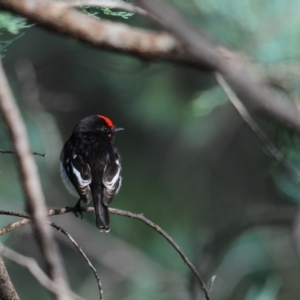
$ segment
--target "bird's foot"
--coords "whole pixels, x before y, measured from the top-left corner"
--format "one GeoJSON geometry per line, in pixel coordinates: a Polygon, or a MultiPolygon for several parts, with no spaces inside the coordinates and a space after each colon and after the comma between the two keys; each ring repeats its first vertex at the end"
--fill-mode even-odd
{"type": "Polygon", "coordinates": [[[73,213],[74,213],[77,218],[79,214],[82,220],[83,218],[83,210],[80,204],[81,199],[79,199],[79,200],[76,204],[73,209],[73,213]]]}

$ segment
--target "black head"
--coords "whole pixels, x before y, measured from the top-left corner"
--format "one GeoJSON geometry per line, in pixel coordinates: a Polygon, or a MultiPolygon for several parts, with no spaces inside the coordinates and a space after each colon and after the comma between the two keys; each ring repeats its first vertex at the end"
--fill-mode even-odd
{"type": "Polygon", "coordinates": [[[95,132],[100,133],[108,137],[108,138],[112,138],[115,132],[122,130],[123,130],[123,128],[119,128],[115,126],[113,122],[108,118],[104,116],[100,115],[94,115],[85,118],[80,121],[75,127],[73,131],[73,133],[86,132],[95,132]]]}

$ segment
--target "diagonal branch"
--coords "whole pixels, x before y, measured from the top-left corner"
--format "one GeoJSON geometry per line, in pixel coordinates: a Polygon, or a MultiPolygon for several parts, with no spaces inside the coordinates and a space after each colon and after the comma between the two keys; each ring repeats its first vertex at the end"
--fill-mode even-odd
{"type": "MultiPolygon", "coordinates": [[[[12,261],[28,269],[31,274],[36,278],[39,283],[54,294],[56,293],[56,291],[61,289],[60,285],[49,278],[39,266],[35,260],[30,257],[27,257],[16,252],[0,243],[0,253],[7,258],[12,261]]],[[[84,299],[76,294],[69,290],[65,292],[71,294],[74,298],[80,300],[84,300],[84,299]]],[[[6,299],[13,300],[13,298],[12,298],[8,298],[6,299]]]]}
{"type": "MultiPolygon", "coordinates": [[[[204,293],[206,300],[210,300],[211,298],[209,294],[209,291],[201,275],[196,268],[181,249],[171,237],[161,228],[159,226],[148,219],[142,214],[137,214],[113,208],[109,208],[109,212],[118,215],[125,216],[131,218],[137,219],[143,222],[155,230],[166,239],[179,254],[195,276],[200,284],[204,293]]],[[[22,217],[27,218],[8,225],[0,230],[0,236],[31,222],[31,219],[25,214],[6,211],[1,210],[0,214],[22,217]]],[[[66,208],[48,210],[48,216],[56,215],[60,215],[71,212],[74,212],[74,208],[70,207],[64,207],[66,208]]],[[[94,212],[94,207],[81,208],[83,212],[94,212]]]]}
{"type": "Polygon", "coordinates": [[[220,73],[215,73],[215,76],[218,83],[223,90],[226,95],[231,103],[235,108],[242,118],[259,139],[264,145],[275,159],[281,164],[297,178],[300,179],[300,173],[287,161],[283,155],[275,145],[266,134],[255,121],[249,113],[243,104],[228,84],[220,73]]]}
{"type": "MultiPolygon", "coordinates": [[[[101,300],[103,300],[103,291],[101,282],[98,274],[95,268],[82,249],[70,234],[65,230],[63,228],[52,222],[47,223],[50,225],[58,231],[64,234],[71,242],[76,248],[88,264],[89,266],[92,270],[97,281],[99,291],[100,299],[101,300]]],[[[0,214],[14,216],[23,218],[25,218],[21,220],[4,227],[0,230],[0,236],[25,225],[32,222],[31,218],[27,215],[22,213],[17,213],[10,211],[6,211],[0,210],[0,214]]],[[[49,209],[46,216],[61,215],[68,212],[73,212],[74,210],[75,209],[68,207],[64,207],[66,208],[56,209],[49,209]]],[[[94,211],[87,208],[86,207],[85,211],[94,211]]]]}
{"type": "Polygon", "coordinates": [[[165,238],[179,254],[195,276],[196,276],[204,293],[205,297],[206,300],[210,300],[211,299],[209,293],[209,291],[202,277],[196,268],[191,262],[181,249],[169,235],[161,228],[159,226],[148,219],[142,214],[137,214],[112,208],[109,208],[109,212],[110,212],[114,214],[125,216],[131,218],[137,219],[143,222],[152,228],[165,238]]]}
{"type": "Polygon", "coordinates": [[[20,300],[20,299],[11,280],[3,260],[1,256],[0,257],[0,299],[5,300],[20,300]]]}
{"type": "MultiPolygon", "coordinates": [[[[54,30],[62,34],[74,37],[79,40],[86,42],[92,45],[110,50],[131,54],[148,59],[157,59],[162,58],[171,60],[179,55],[179,43],[171,36],[165,33],[156,33],[151,31],[131,27],[122,23],[119,23],[106,20],[99,20],[90,17],[85,14],[74,9],[67,5],[51,1],[43,0],[10,0],[6,1],[0,1],[0,7],[4,8],[24,16],[33,21],[49,29],[54,30]]],[[[182,61],[185,56],[181,56],[182,61]]]]}
{"type": "Polygon", "coordinates": [[[50,223],[51,226],[57,230],[65,235],[71,242],[79,252],[84,259],[87,263],[90,268],[93,272],[96,279],[99,291],[100,299],[101,300],[103,300],[104,299],[103,294],[102,284],[97,271],[85,253],[82,249],[74,239],[66,230],[54,223],[50,223]]]}
{"type": "Polygon", "coordinates": [[[136,56],[146,59],[157,59],[190,65],[197,68],[209,70],[221,73],[235,88],[252,107],[262,109],[274,117],[292,126],[300,133],[300,121],[299,114],[294,105],[287,97],[267,85],[260,69],[243,55],[231,51],[211,40],[204,34],[190,27],[174,9],[163,0],[137,0],[138,4],[146,10],[148,14],[166,30],[172,34],[160,33],[132,27],[125,24],[91,18],[76,10],[57,2],[44,0],[7,0],[0,2],[0,8],[4,8],[28,18],[40,25],[68,36],[74,37],[91,45],[136,56]]]}
{"type": "MultiPolygon", "coordinates": [[[[5,154],[15,154],[15,152],[13,151],[8,150],[4,150],[0,149],[0,153],[5,154]]],[[[36,152],[32,152],[32,155],[35,155],[39,156],[46,157],[46,154],[44,154],[36,152]]]]}
{"type": "Polygon", "coordinates": [[[203,33],[191,27],[177,12],[177,11],[164,0],[137,0],[138,4],[145,9],[158,20],[163,29],[171,33],[186,48],[185,55],[193,58],[196,64],[202,63],[212,70],[221,73],[235,88],[242,96],[244,101],[248,101],[252,106],[262,109],[276,118],[293,126],[300,133],[300,121],[299,114],[292,102],[277,91],[267,86],[258,68],[241,54],[235,53],[217,44],[209,38],[203,33]]]}
{"type": "Polygon", "coordinates": [[[8,84],[2,65],[0,60],[0,108],[5,122],[8,128],[15,151],[18,165],[20,172],[22,185],[26,199],[29,212],[32,217],[37,238],[39,244],[47,264],[48,269],[51,279],[56,282],[62,289],[56,289],[54,294],[57,299],[71,299],[69,294],[67,293],[68,285],[64,277],[64,272],[56,246],[54,242],[51,230],[47,225],[47,221],[45,217],[46,208],[45,201],[40,182],[36,165],[33,158],[28,139],[26,128],[8,84]]]}

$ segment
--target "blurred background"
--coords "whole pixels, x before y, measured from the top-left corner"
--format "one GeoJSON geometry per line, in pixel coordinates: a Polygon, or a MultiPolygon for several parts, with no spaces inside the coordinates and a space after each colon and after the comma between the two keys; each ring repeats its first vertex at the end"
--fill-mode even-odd
{"type": "MultiPolygon", "coordinates": [[[[211,74],[169,63],[145,61],[132,57],[104,51],[45,30],[34,24],[1,12],[0,19],[2,56],[6,72],[26,123],[33,151],[46,153],[46,158],[36,157],[48,207],[55,208],[75,205],[77,199],[72,197],[62,184],[59,173],[59,153],[75,124],[84,117],[95,114],[106,115],[126,130],[117,134],[116,143],[123,157],[123,186],[110,206],[137,213],[142,213],[169,233],[202,273],[207,283],[216,275],[211,293],[214,300],[244,299],[249,300],[300,299],[300,267],[296,220],[300,193],[299,182],[275,162],[258,139],[243,121],[228,101],[211,74]]],[[[105,299],[133,300],[138,299],[203,299],[199,286],[188,268],[172,247],[156,232],[138,221],[115,215],[111,216],[112,229],[109,234],[98,233],[92,214],[85,214],[83,220],[69,214],[51,218],[75,238],[97,268],[103,285],[105,299]]],[[[262,65],[264,71],[279,80],[269,82],[298,102],[299,95],[299,54],[300,2],[295,0],[274,1],[192,0],[194,1],[172,1],[191,23],[231,49],[245,53],[262,65]]],[[[99,299],[97,285],[92,273],[78,252],[62,234],[55,233],[66,267],[72,289],[86,299],[99,299]]],[[[22,212],[25,208],[14,157],[10,154],[0,154],[0,172],[1,209],[22,212]]],[[[250,112],[295,168],[300,167],[299,136],[290,129],[258,111],[250,112]]],[[[26,270],[6,260],[9,272],[21,299],[50,299],[49,295],[26,270]]],[[[31,228],[27,226],[1,237],[1,242],[21,253],[35,258],[43,265],[31,228]]],[[[148,28],[153,26],[139,16],[86,7],[84,11],[96,17],[148,28]]],[[[0,119],[0,148],[6,150],[12,149],[6,129],[0,119]]],[[[17,219],[1,215],[0,225],[4,226],[17,219]]]]}

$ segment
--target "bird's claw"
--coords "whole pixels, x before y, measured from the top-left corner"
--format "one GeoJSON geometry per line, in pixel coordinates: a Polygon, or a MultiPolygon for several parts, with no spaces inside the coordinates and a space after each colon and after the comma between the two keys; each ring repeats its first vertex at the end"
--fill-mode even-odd
{"type": "Polygon", "coordinates": [[[75,205],[73,209],[73,212],[77,218],[79,214],[80,218],[81,216],[81,219],[83,219],[83,215],[82,211],[83,212],[82,208],[80,204],[80,200],[79,200],[76,205],[75,205]]]}

